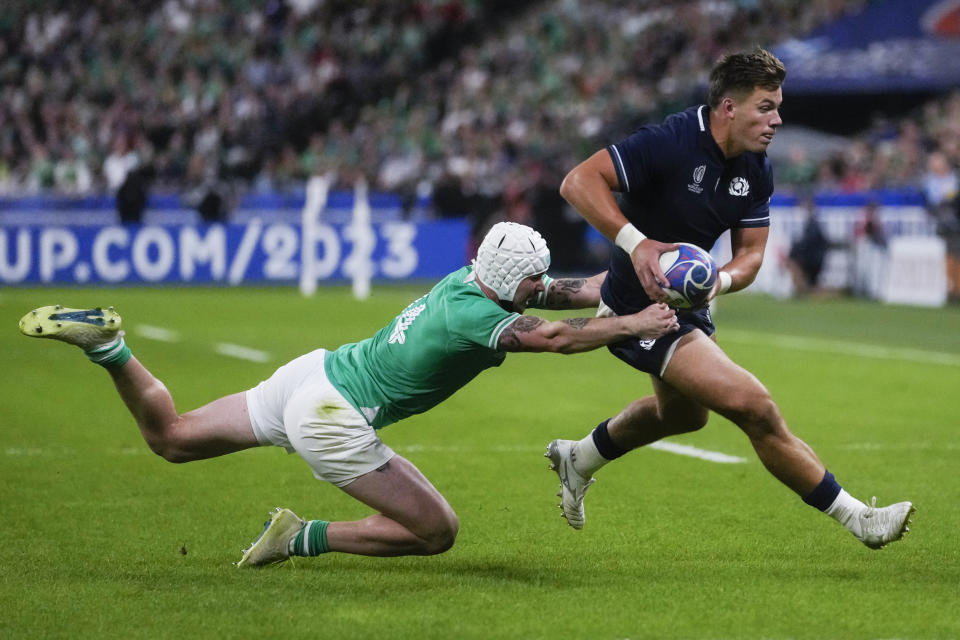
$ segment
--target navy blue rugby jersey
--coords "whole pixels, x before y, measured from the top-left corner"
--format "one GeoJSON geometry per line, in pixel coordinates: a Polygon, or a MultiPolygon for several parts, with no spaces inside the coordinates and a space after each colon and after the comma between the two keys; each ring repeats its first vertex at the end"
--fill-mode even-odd
{"type": "MultiPolygon", "coordinates": [[[[711,134],[709,123],[709,106],[700,105],[669,116],[662,124],[642,127],[625,139],[608,147],[620,184],[619,204],[624,214],[644,235],[662,242],[689,242],[709,251],[723,232],[732,228],[759,227],[769,226],[769,201],[773,191],[772,167],[765,153],[748,152],[727,160],[711,134]]],[[[605,302],[618,314],[632,313],[649,305],[651,301],[643,291],[629,257],[622,250],[615,250],[612,255],[609,275],[603,284],[602,295],[605,302]]]]}

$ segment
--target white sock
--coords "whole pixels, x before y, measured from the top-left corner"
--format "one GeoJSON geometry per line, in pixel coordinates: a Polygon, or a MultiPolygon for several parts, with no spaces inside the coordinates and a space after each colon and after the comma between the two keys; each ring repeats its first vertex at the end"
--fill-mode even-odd
{"type": "Polygon", "coordinates": [[[849,529],[852,523],[858,525],[856,518],[866,508],[865,504],[852,496],[844,490],[842,488],[833,503],[826,509],[825,513],[830,516],[849,529]]]}
{"type": "Polygon", "coordinates": [[[594,441],[592,431],[573,446],[573,455],[572,459],[574,470],[585,478],[589,478],[598,470],[610,461],[602,456],[598,450],[594,441]]]}

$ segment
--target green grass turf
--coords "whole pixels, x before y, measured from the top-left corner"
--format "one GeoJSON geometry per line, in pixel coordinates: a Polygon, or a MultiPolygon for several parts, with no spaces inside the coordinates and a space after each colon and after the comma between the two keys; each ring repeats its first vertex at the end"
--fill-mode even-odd
{"type": "Polygon", "coordinates": [[[380,559],[333,554],[267,570],[242,572],[232,567],[273,506],[287,506],[310,518],[351,519],[366,516],[367,508],[312,477],[304,462],[277,449],[259,449],[205,462],[174,466],[150,454],[104,373],[65,345],[19,337],[15,323],[29,308],[59,302],[68,306],[117,305],[136,355],[169,385],[182,411],[254,385],[294,355],[369,336],[425,288],[376,288],[373,300],[356,304],[342,288],[322,289],[310,300],[289,289],[135,289],[101,290],[9,289],[0,292],[0,494],[3,506],[0,549],[0,638],[80,637],[563,638],[853,638],[960,638],[960,561],[955,536],[960,524],[957,435],[960,381],[960,309],[908,309],[846,300],[780,301],[742,294],[723,298],[716,313],[722,345],[770,388],[795,432],[812,445],[845,487],[861,499],[913,500],[919,509],[907,539],[879,552],[869,551],[830,519],[812,510],[767,474],[736,427],[714,415],[705,429],[672,440],[749,459],[745,464],[718,464],[651,449],[637,451],[602,470],[587,500],[587,527],[574,533],[557,514],[556,476],[546,470],[543,448],[553,437],[578,437],[650,388],[648,381],[603,351],[576,356],[515,354],[433,411],[385,429],[383,439],[420,467],[449,500],[461,518],[461,533],[453,550],[437,557],[380,559]],[[220,340],[270,352],[272,360],[260,364],[217,355],[210,346],[220,340]],[[138,336],[142,323],[179,331],[183,340],[169,345],[138,336]],[[872,345],[877,351],[849,353],[848,344],[872,345]],[[947,354],[941,363],[926,362],[930,353],[947,354]]]}

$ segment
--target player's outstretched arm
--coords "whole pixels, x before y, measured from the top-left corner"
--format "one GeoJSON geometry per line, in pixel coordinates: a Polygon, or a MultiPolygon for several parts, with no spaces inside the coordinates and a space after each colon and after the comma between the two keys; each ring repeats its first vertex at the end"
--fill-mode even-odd
{"type": "Polygon", "coordinates": [[[632,337],[647,339],[658,338],[679,328],[675,311],[663,304],[654,304],[635,314],[605,318],[569,318],[558,321],[550,321],[534,316],[520,316],[503,331],[498,342],[498,350],[512,352],[553,352],[566,354],[584,352],[632,337]]]}
{"type": "Polygon", "coordinates": [[[607,272],[605,271],[587,278],[560,278],[551,281],[545,293],[543,303],[535,305],[539,308],[558,310],[592,308],[598,307],[600,302],[600,289],[607,272]]]}

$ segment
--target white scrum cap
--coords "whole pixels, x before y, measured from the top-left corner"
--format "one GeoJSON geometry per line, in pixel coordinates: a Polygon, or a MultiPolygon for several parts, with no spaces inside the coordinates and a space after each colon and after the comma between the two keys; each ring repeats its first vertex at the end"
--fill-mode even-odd
{"type": "Polygon", "coordinates": [[[473,264],[475,274],[477,279],[496,293],[500,300],[511,302],[521,281],[528,277],[546,272],[550,264],[550,253],[545,241],[539,233],[530,227],[512,222],[500,222],[493,226],[482,241],[473,264]]]}

